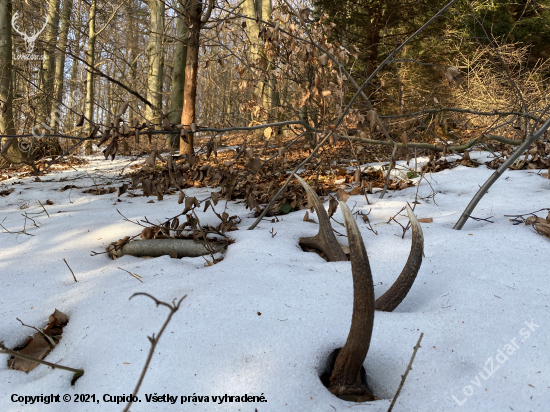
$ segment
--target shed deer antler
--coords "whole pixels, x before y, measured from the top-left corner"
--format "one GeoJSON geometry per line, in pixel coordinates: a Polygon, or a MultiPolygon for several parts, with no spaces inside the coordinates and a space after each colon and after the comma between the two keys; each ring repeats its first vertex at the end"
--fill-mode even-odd
{"type": "Polygon", "coordinates": [[[296,175],[295,176],[305,190],[317,214],[319,221],[319,230],[318,234],[312,237],[304,237],[300,238],[299,243],[302,246],[308,247],[322,251],[326,256],[328,261],[347,261],[347,258],[339,243],[337,241],[332,229],[328,215],[314,190],[300,177],[296,175]]]}
{"type": "Polygon", "coordinates": [[[15,31],[23,37],[27,48],[27,53],[32,53],[34,49],[34,44],[38,36],[43,32],[46,27],[49,20],[49,16],[46,16],[46,20],[43,27],[39,31],[35,33],[31,36],[29,36],[24,32],[19,31],[16,27],[15,22],[19,16],[19,12],[14,12],[12,19],[12,26],[15,31]]]}
{"type": "MultiPolygon", "coordinates": [[[[418,220],[411,209],[407,204],[407,211],[412,229],[412,243],[410,253],[407,261],[401,273],[392,286],[381,296],[375,301],[375,310],[391,312],[398,306],[407,295],[415,280],[422,262],[424,242],[422,230],[418,220]]],[[[296,177],[307,193],[317,213],[319,221],[319,233],[313,237],[306,237],[300,238],[300,245],[314,248],[323,252],[327,257],[329,261],[343,261],[347,259],[332,230],[328,216],[315,191],[300,177],[296,177]]],[[[366,263],[368,266],[368,259],[366,263]]]]}
{"type": "Polygon", "coordinates": [[[352,319],[349,335],[343,348],[339,351],[330,380],[329,390],[335,395],[349,400],[349,396],[363,396],[369,394],[361,379],[360,372],[368,351],[372,334],[374,315],[375,309],[391,311],[397,307],[407,294],[415,279],[421,264],[423,249],[423,240],[422,231],[418,221],[408,205],[407,209],[413,232],[413,242],[410,255],[404,269],[392,287],[380,298],[375,302],[372,276],[367,254],[360,232],[348,206],[344,202],[340,202],[341,208],[348,237],[352,270],[354,297],[352,319]]]}
{"type": "Polygon", "coordinates": [[[361,382],[360,371],[369,349],[373,326],[375,307],[373,280],[366,250],[359,230],[348,207],[344,202],[340,202],[350,246],[350,257],[352,269],[354,297],[352,318],[350,330],[346,343],[337,356],[330,382],[329,390],[337,396],[348,395],[366,395],[367,391],[361,382]]]}
{"type": "MultiPolygon", "coordinates": [[[[368,351],[372,334],[374,315],[375,310],[392,311],[401,303],[408,293],[414,282],[422,262],[423,250],[423,235],[421,227],[411,208],[407,204],[407,211],[412,227],[412,244],[410,254],[403,270],[392,286],[380,298],[375,301],[372,275],[368,258],[361,234],[353,217],[346,203],[340,202],[341,208],[348,237],[352,270],[354,297],[352,319],[349,335],[343,348],[338,351],[330,379],[329,390],[335,395],[348,400],[357,400],[369,394],[367,389],[363,384],[360,372],[368,351]]],[[[334,250],[342,251],[332,231],[328,217],[315,192],[304,180],[296,176],[308,194],[318,214],[320,228],[319,234],[312,238],[301,238],[299,243],[304,245],[304,241],[329,255],[326,251],[334,250]]]]}

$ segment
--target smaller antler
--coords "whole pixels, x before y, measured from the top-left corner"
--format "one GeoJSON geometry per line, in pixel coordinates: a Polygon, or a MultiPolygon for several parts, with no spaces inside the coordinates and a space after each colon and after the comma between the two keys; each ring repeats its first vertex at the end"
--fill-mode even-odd
{"type": "Polygon", "coordinates": [[[336,238],[331,227],[329,218],[315,191],[303,179],[297,175],[295,176],[305,190],[309,197],[317,214],[319,221],[319,230],[318,234],[312,237],[301,237],[299,243],[302,246],[308,247],[322,251],[329,261],[346,261],[347,258],[336,238]]]}
{"type": "Polygon", "coordinates": [[[381,296],[376,301],[375,306],[376,310],[391,312],[399,305],[406,296],[414,283],[422,262],[424,244],[423,233],[420,224],[410,207],[406,205],[407,211],[411,223],[412,231],[412,241],[411,250],[406,264],[401,273],[392,286],[381,296]]]}

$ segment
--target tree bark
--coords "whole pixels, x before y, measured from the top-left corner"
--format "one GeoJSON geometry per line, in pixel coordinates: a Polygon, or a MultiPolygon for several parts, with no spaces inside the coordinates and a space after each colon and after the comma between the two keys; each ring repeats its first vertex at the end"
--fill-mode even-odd
{"type": "MultiPolygon", "coordinates": [[[[59,48],[61,51],[57,57],[55,65],[54,90],[55,104],[62,101],[63,93],[63,86],[65,62],[65,51],[67,46],[67,42],[70,19],[70,17],[73,7],[73,0],[65,0],[63,7],[63,13],[61,17],[61,25],[59,37],[59,48]]],[[[51,111],[51,118],[50,127],[54,128],[56,127],[57,111],[56,107],[54,106],[51,111]]]]}
{"type": "MultiPolygon", "coordinates": [[[[95,63],[95,52],[96,30],[95,24],[96,22],[97,0],[91,0],[89,19],[89,34],[87,56],[87,62],[89,66],[87,70],[86,81],[86,113],[85,115],[88,120],[85,124],[85,133],[90,134],[92,130],[92,126],[90,122],[93,120],[94,108],[94,76],[92,70],[95,63]]],[[[90,140],[86,146],[86,154],[91,154],[92,148],[92,143],[90,140]]]]}
{"type": "Polygon", "coordinates": [[[59,12],[60,0],[50,0],[48,10],[48,22],[45,33],[45,46],[44,57],[42,65],[42,73],[43,79],[42,88],[44,93],[37,112],[37,122],[47,124],[51,123],[47,119],[48,114],[50,114],[53,104],[52,99],[54,87],[54,78],[56,69],[55,50],[55,44],[57,41],[59,26],[59,12]]]}
{"type": "Polygon", "coordinates": [[[201,22],[202,2],[195,0],[189,0],[189,26],[190,34],[187,45],[187,55],[185,71],[184,99],[181,122],[187,135],[180,139],[180,154],[194,154],[194,138],[190,125],[196,122],[196,106],[197,84],[199,46],[199,38],[201,22]]]}
{"type": "MultiPolygon", "coordinates": [[[[0,133],[8,135],[15,135],[15,129],[12,106],[13,96],[12,69],[12,28],[11,24],[12,12],[12,4],[11,0],[0,0],[0,98],[2,105],[2,110],[0,110],[0,133]]],[[[17,139],[3,139],[2,140],[2,153],[4,158],[10,163],[15,164],[26,163],[27,158],[27,154],[20,151],[17,139]]]]}
{"type": "MultiPolygon", "coordinates": [[[[172,74],[171,103],[169,119],[171,123],[175,124],[180,123],[182,116],[183,102],[185,79],[185,72],[187,53],[187,45],[188,27],[181,14],[177,17],[176,32],[176,42],[174,58],[174,66],[172,74]]],[[[187,0],[178,1],[177,10],[179,13],[183,13],[184,8],[187,6],[187,0]]]]}
{"type": "Polygon", "coordinates": [[[163,0],[147,0],[146,2],[150,9],[150,22],[148,52],[148,64],[147,75],[148,91],[147,98],[155,107],[155,109],[148,106],[146,110],[146,118],[153,122],[157,122],[161,119],[159,111],[162,111],[163,91],[163,71],[164,59],[163,40],[164,38],[165,4],[163,0]]]}
{"type": "MultiPolygon", "coordinates": [[[[269,63],[263,50],[262,40],[259,36],[262,20],[267,20],[271,16],[272,10],[271,0],[245,0],[243,4],[243,14],[250,18],[246,20],[246,28],[251,44],[250,54],[253,62],[257,62],[259,58],[263,60],[260,65],[264,72],[268,72],[269,63]]],[[[265,113],[269,118],[274,98],[272,89],[262,81],[258,81],[255,93],[265,113]]],[[[274,87],[274,81],[269,81],[270,85],[274,87]]]]}

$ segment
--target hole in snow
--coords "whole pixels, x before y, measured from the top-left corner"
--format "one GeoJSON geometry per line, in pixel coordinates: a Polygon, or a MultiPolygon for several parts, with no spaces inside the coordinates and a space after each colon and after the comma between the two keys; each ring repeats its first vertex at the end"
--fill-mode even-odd
{"type": "MultiPolygon", "coordinates": [[[[365,402],[379,400],[382,399],[372,394],[372,391],[369,387],[367,381],[366,372],[364,366],[361,366],[360,372],[358,378],[366,389],[367,394],[361,395],[346,395],[338,396],[340,399],[352,402],[365,402]]],[[[320,379],[323,385],[328,389],[330,385],[330,378],[333,372],[335,362],[339,352],[342,348],[337,348],[330,353],[327,358],[324,370],[320,376],[320,379]]]]}

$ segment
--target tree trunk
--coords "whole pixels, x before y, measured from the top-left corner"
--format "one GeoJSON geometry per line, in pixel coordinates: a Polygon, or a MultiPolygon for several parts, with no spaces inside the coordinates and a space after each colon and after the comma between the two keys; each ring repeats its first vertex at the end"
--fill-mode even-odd
{"type": "MultiPolygon", "coordinates": [[[[0,133],[7,135],[15,135],[15,128],[12,108],[13,94],[12,71],[12,39],[11,32],[12,4],[11,0],[0,0],[0,99],[2,103],[2,110],[0,112],[0,133]],[[4,113],[1,112],[5,109],[4,113]]],[[[2,140],[2,153],[4,158],[10,163],[15,164],[26,163],[27,158],[27,154],[20,151],[17,139],[3,139],[2,140]],[[7,144],[9,147],[6,151],[7,144]]]]}
{"type": "Polygon", "coordinates": [[[63,7],[63,13],[61,19],[61,25],[59,37],[59,48],[61,51],[57,57],[55,65],[54,90],[55,103],[51,111],[51,119],[50,126],[54,129],[56,126],[56,119],[59,119],[56,107],[57,103],[62,101],[63,95],[63,86],[65,62],[65,52],[67,44],[67,40],[71,13],[73,6],[73,0],[65,0],[63,7]]]}
{"type": "MultiPolygon", "coordinates": [[[[128,29],[129,45],[129,78],[130,88],[133,90],[137,90],[137,79],[138,75],[137,71],[138,49],[139,51],[138,38],[138,33],[135,27],[129,25],[127,28],[128,29]]],[[[133,124],[134,118],[139,119],[137,99],[135,96],[129,95],[129,109],[128,120],[130,124],[133,124]]],[[[133,0],[127,3],[127,13],[129,18],[138,20],[135,14],[136,6],[135,2],[133,0]]]]}
{"type": "MultiPolygon", "coordinates": [[[[182,113],[185,78],[185,72],[187,53],[187,49],[188,27],[181,14],[177,17],[176,34],[176,42],[174,58],[174,66],[172,74],[171,103],[169,119],[171,123],[177,124],[181,121],[182,113]]],[[[180,14],[187,7],[187,0],[182,0],[184,3],[178,2],[177,10],[180,14]]]]}
{"type": "Polygon", "coordinates": [[[163,92],[163,70],[164,58],[163,49],[164,27],[165,4],[163,0],[148,0],[147,3],[150,9],[150,22],[148,52],[148,64],[147,77],[148,89],[147,98],[152,103],[155,108],[147,107],[146,114],[146,118],[155,123],[160,121],[160,115],[159,111],[162,111],[163,92]]]}
{"type": "Polygon", "coordinates": [[[47,125],[50,123],[46,118],[51,111],[51,107],[55,104],[52,100],[54,86],[54,78],[56,69],[55,52],[55,45],[57,41],[59,26],[59,12],[60,0],[50,0],[48,10],[48,22],[45,33],[45,46],[44,57],[42,65],[42,72],[43,80],[42,84],[43,94],[37,113],[37,122],[47,125]]]}
{"type": "Polygon", "coordinates": [[[185,137],[187,143],[184,138],[180,139],[180,154],[194,154],[194,140],[193,133],[190,132],[190,125],[196,122],[196,104],[198,63],[199,49],[199,38],[201,22],[202,4],[199,0],[189,0],[189,19],[191,34],[188,39],[187,48],[187,55],[185,73],[184,100],[181,122],[184,126],[184,130],[188,133],[185,137]]]}
{"type": "MultiPolygon", "coordinates": [[[[96,20],[97,0],[91,0],[89,23],[89,33],[87,57],[87,61],[88,65],[86,79],[86,111],[85,115],[88,121],[85,122],[85,133],[90,134],[92,130],[92,126],[90,122],[93,121],[94,107],[94,76],[92,70],[95,63],[95,52],[96,30],[95,26],[96,20]]],[[[90,140],[86,146],[86,154],[91,154],[92,150],[92,143],[90,140]]]]}
{"type": "MultiPolygon", "coordinates": [[[[267,73],[269,69],[269,63],[263,50],[263,41],[259,36],[261,25],[261,20],[267,21],[270,17],[272,12],[272,7],[271,0],[245,0],[242,7],[245,16],[250,17],[246,21],[246,28],[251,44],[251,48],[250,53],[252,61],[255,62],[259,59],[263,61],[258,65],[263,71],[267,73]],[[260,19],[257,22],[256,18],[260,19]]],[[[265,114],[269,117],[274,99],[273,89],[261,81],[258,81],[255,93],[259,100],[265,114]]],[[[270,86],[275,87],[274,81],[269,81],[270,86]]]]}

